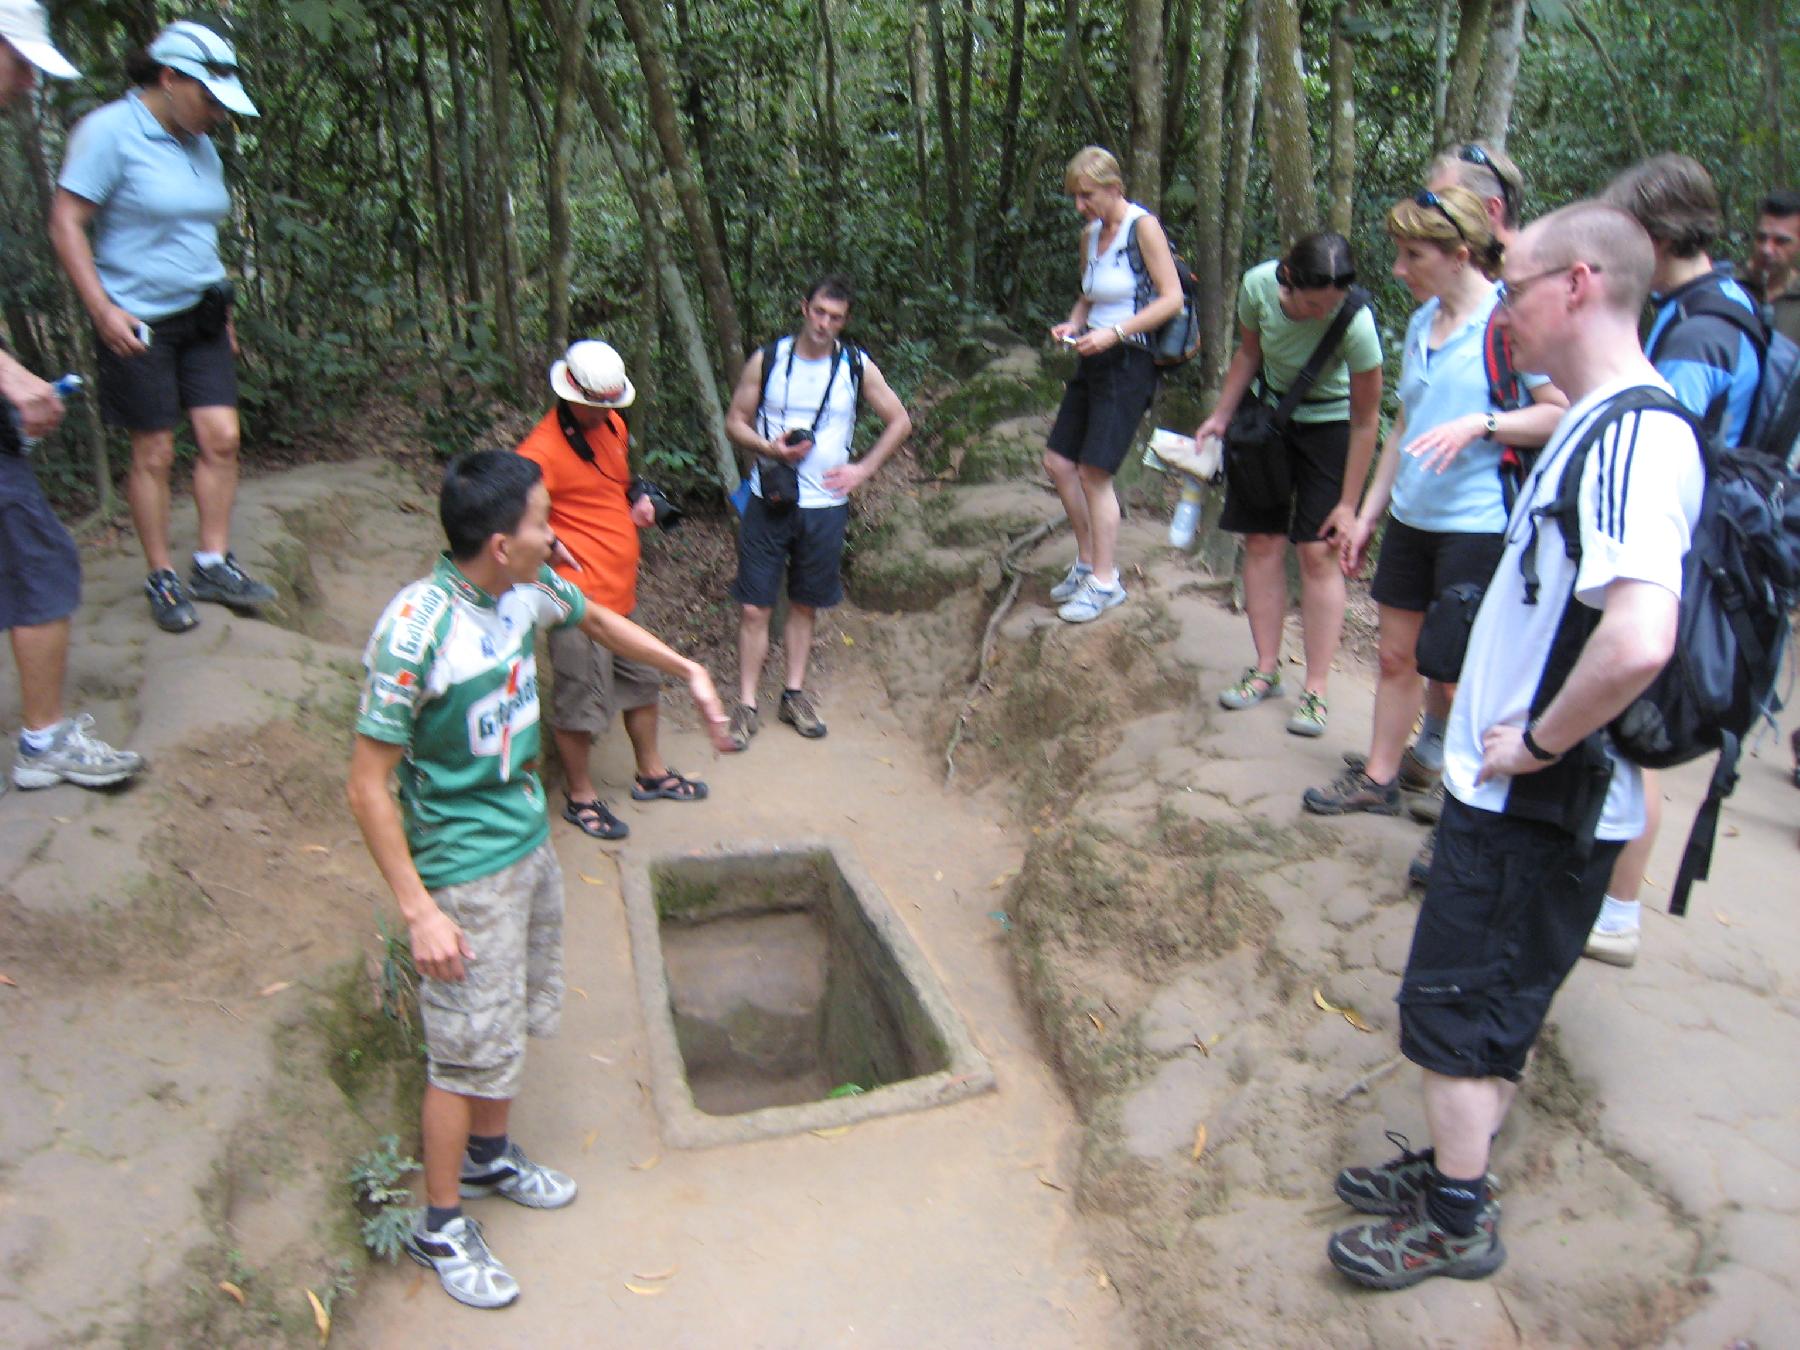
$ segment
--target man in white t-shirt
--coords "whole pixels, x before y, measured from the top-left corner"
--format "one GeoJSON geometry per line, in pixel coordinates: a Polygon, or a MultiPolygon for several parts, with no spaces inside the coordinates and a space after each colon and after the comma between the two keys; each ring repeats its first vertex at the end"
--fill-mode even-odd
{"type": "Polygon", "coordinates": [[[759,727],[758,686],[768,651],[770,618],[786,573],[789,608],[783,635],[785,682],[777,715],[808,739],[827,733],[804,687],[817,610],[834,606],[842,599],[841,566],[851,493],[867,482],[910,433],[911,421],[902,404],[868,354],[839,340],[849,315],[851,292],[843,278],[828,275],[814,282],[802,300],[800,329],[748,357],[726,415],[726,435],[755,457],[738,542],[738,571],[729,593],[741,605],[739,702],[731,717],[731,742],[741,752],[759,727]],[[885,422],[881,434],[867,452],[853,461],[850,452],[860,398],[885,422]]]}
{"type": "Polygon", "coordinates": [[[1424,1113],[1431,1146],[1374,1167],[1347,1167],[1335,1181],[1341,1199],[1376,1218],[1337,1232],[1328,1247],[1332,1264],[1360,1285],[1397,1289],[1441,1273],[1469,1279],[1492,1274],[1506,1259],[1487,1179],[1489,1153],[1556,991],[1579,958],[1618,850],[1644,826],[1641,771],[1615,756],[1601,729],[1650,683],[1674,649],[1682,566],[1704,486],[1698,447],[1685,421],[1663,410],[1626,413],[1608,423],[1585,457],[1579,495],[1580,562],[1570,559],[1555,519],[1533,513],[1554,500],[1572,452],[1618,392],[1637,386],[1668,387],[1643,355],[1636,327],[1655,263],[1649,238],[1627,213],[1583,201],[1533,223],[1507,253],[1502,304],[1519,366],[1547,374],[1573,401],[1523,488],[1509,522],[1507,545],[1474,624],[1446,738],[1445,803],[1436,852],[1398,1000],[1401,1052],[1423,1070],[1424,1113]],[[1531,716],[1558,631],[1571,604],[1598,610],[1598,620],[1553,697],[1531,716]],[[1525,560],[1535,565],[1536,590],[1526,584],[1525,560]]]}

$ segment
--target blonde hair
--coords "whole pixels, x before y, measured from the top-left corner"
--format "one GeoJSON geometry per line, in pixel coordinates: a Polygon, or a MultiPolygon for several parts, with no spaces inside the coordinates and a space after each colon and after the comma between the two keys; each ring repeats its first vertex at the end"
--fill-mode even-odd
{"type": "Polygon", "coordinates": [[[1475,265],[1490,277],[1496,275],[1504,256],[1504,248],[1495,235],[1481,199],[1473,191],[1457,186],[1450,186],[1437,193],[1423,193],[1397,202],[1389,211],[1386,222],[1388,232],[1395,241],[1409,240],[1433,243],[1447,253],[1452,253],[1459,247],[1466,246],[1475,265]],[[1436,200],[1434,206],[1421,199],[1436,200]]]}
{"type": "Polygon", "coordinates": [[[1064,183],[1065,191],[1072,193],[1078,190],[1079,184],[1084,181],[1096,187],[1116,187],[1122,192],[1124,188],[1124,181],[1119,163],[1115,156],[1103,147],[1090,145],[1075,154],[1066,166],[1064,183]]]}

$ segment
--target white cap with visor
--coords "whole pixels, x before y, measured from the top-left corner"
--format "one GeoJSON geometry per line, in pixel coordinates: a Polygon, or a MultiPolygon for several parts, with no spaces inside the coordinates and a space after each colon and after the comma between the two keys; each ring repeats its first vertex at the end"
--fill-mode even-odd
{"type": "Polygon", "coordinates": [[[150,44],[146,53],[151,59],[201,83],[218,103],[234,114],[259,117],[259,112],[240,82],[237,58],[231,45],[208,28],[191,21],[180,21],[167,26],[150,44]]]}
{"type": "Polygon", "coordinates": [[[51,42],[45,10],[36,0],[0,0],[0,34],[21,56],[45,74],[55,78],[70,79],[78,77],[79,71],[57,49],[51,42]]]}

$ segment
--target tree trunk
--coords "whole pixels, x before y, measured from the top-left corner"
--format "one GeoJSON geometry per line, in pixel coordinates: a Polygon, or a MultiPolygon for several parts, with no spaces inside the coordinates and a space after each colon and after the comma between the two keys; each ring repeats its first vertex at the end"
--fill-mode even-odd
{"type": "Polygon", "coordinates": [[[1330,44],[1329,75],[1330,112],[1328,138],[1329,144],[1328,219],[1330,228],[1348,237],[1351,231],[1354,212],[1353,196],[1357,155],[1356,132],[1354,48],[1345,31],[1345,25],[1356,18],[1356,0],[1341,0],[1333,16],[1330,44]]]}
{"type": "Polygon", "coordinates": [[[1472,133],[1480,75],[1484,63],[1492,0],[1461,0],[1457,40],[1448,75],[1444,116],[1437,130],[1437,144],[1441,146],[1468,139],[1472,133]]]}
{"type": "Polygon", "coordinates": [[[1783,109],[1785,88],[1781,44],[1792,28],[1792,18],[1785,32],[1782,21],[1782,0],[1759,0],[1757,11],[1762,73],[1762,97],[1761,120],[1768,147],[1768,182],[1779,186],[1788,184],[1788,171],[1786,166],[1783,109]]]}
{"type": "Polygon", "coordinates": [[[1008,68],[1005,105],[1001,121],[1001,160],[995,214],[1003,222],[1012,204],[1014,192],[1025,53],[1026,0],[1012,0],[1008,68]]]}
{"type": "Polygon", "coordinates": [[[932,97],[929,70],[929,46],[923,4],[914,7],[908,43],[908,63],[911,93],[911,119],[914,142],[916,182],[921,232],[920,263],[922,268],[929,264],[930,241],[937,232],[935,214],[931,209],[930,168],[928,150],[929,124],[929,105],[932,97]]]}
{"type": "Polygon", "coordinates": [[[1474,138],[1500,150],[1505,149],[1524,40],[1524,28],[1528,5],[1527,0],[1494,0],[1485,64],[1482,77],[1480,99],[1473,128],[1474,138]]]}
{"type": "Polygon", "coordinates": [[[1276,214],[1282,249],[1317,227],[1317,207],[1307,104],[1302,78],[1297,0],[1262,0],[1259,7],[1261,32],[1262,110],[1272,177],[1276,214]]]}
{"type": "MultiPolygon", "coordinates": [[[[1049,97],[1039,122],[1037,138],[1020,179],[1016,220],[1028,228],[1035,213],[1035,204],[1046,156],[1063,135],[1062,116],[1074,70],[1079,58],[1080,20],[1080,0],[1063,0],[1063,39],[1057,67],[1049,86],[1049,97]]],[[[1009,243],[1004,268],[1006,287],[1003,309],[1009,314],[1016,314],[1020,308],[1024,270],[1019,264],[1023,246],[1023,231],[1014,234],[1009,243]]]]}
{"type": "Polygon", "coordinates": [[[1160,213],[1162,172],[1161,157],[1164,124],[1163,35],[1163,0],[1129,0],[1127,11],[1130,59],[1128,84],[1131,120],[1127,175],[1132,197],[1152,213],[1160,213]]]}
{"type": "Polygon", "coordinates": [[[1630,87],[1612,60],[1606,44],[1580,11],[1575,0],[1569,0],[1567,11],[1572,22],[1594,51],[1611,84],[1613,96],[1612,105],[1623,117],[1634,156],[1640,160],[1648,157],[1650,152],[1632,105],[1630,87]]]}
{"type": "Polygon", "coordinates": [[[1195,203],[1189,231],[1191,263],[1201,281],[1197,303],[1203,341],[1199,357],[1202,388],[1209,400],[1217,391],[1226,359],[1219,349],[1225,296],[1223,244],[1225,148],[1224,104],[1229,0],[1201,0],[1200,29],[1205,38],[1200,45],[1195,81],[1198,93],[1194,161],[1195,203]]]}
{"type": "Polygon", "coordinates": [[[959,140],[955,123],[949,62],[940,0],[926,0],[925,6],[930,42],[944,183],[944,208],[948,220],[946,257],[953,291],[959,300],[967,298],[961,264],[964,252],[963,225],[964,215],[960,193],[963,178],[959,164],[959,140]]]}
{"type": "Polygon", "coordinates": [[[959,118],[956,169],[959,179],[958,197],[961,205],[961,214],[956,231],[959,248],[957,259],[961,293],[966,299],[975,296],[975,266],[976,204],[972,173],[972,97],[975,17],[973,0],[962,0],[962,25],[960,37],[959,118]]]}
{"type": "Polygon", "coordinates": [[[1457,0],[1437,0],[1434,31],[1433,112],[1434,148],[1442,148],[1442,141],[1436,138],[1437,131],[1444,125],[1449,73],[1451,24],[1457,0]]]}
{"type": "Polygon", "coordinates": [[[466,296],[471,303],[479,304],[482,296],[481,252],[482,246],[481,213],[477,206],[477,170],[474,159],[467,103],[461,42],[453,16],[446,10],[443,21],[455,126],[460,202],[460,217],[466,296]]]}
{"type": "MultiPolygon", "coordinates": [[[[715,90],[706,87],[694,73],[692,63],[677,60],[682,69],[682,108],[693,136],[693,172],[706,197],[707,215],[720,259],[729,261],[730,241],[722,196],[709,187],[716,179],[711,166],[718,162],[714,144],[712,108],[715,90]]],[[[690,43],[697,41],[691,26],[691,7],[687,0],[674,0],[673,5],[680,51],[685,51],[690,43]]],[[[755,297],[752,292],[734,311],[741,331],[755,331],[755,297]]],[[[746,278],[754,276],[753,272],[743,271],[739,275],[746,278]]],[[[729,360],[726,371],[728,376],[732,367],[729,360]]]]}
{"type": "Polygon", "coordinates": [[[513,195],[512,111],[510,18],[505,0],[489,0],[487,7],[487,51],[490,98],[488,163],[493,166],[494,218],[497,232],[496,325],[499,343],[507,368],[509,397],[520,398],[525,394],[526,381],[517,300],[522,282],[513,195]]]}
{"type": "Polygon", "coordinates": [[[543,14],[559,45],[545,205],[548,235],[547,286],[547,345],[551,353],[562,353],[569,345],[572,227],[568,198],[570,144],[574,133],[580,72],[587,55],[587,36],[592,0],[543,0],[543,14]]]}
{"type": "MultiPolygon", "coordinates": [[[[840,133],[837,111],[838,81],[836,44],[831,22],[829,0],[817,0],[817,11],[823,55],[822,137],[824,145],[827,174],[834,202],[846,201],[843,177],[844,148],[840,133]]],[[[841,233],[842,212],[828,212],[828,229],[832,265],[839,265],[843,256],[841,233]]]]}
{"type": "Polygon", "coordinates": [[[1225,213],[1222,247],[1223,271],[1221,275],[1224,300],[1220,352],[1230,351],[1230,342],[1235,336],[1235,297],[1242,257],[1259,89],[1260,61],[1260,11],[1263,0],[1244,0],[1233,64],[1235,75],[1231,102],[1230,153],[1225,182],[1225,213]]]}
{"type": "Polygon", "coordinates": [[[722,254],[708,217],[705,194],[692,168],[681,133],[660,43],[641,0],[614,0],[631,36],[645,82],[653,127],[685,218],[715,332],[718,373],[725,379],[741,365],[745,351],[736,308],[722,254]]]}
{"type": "Polygon", "coordinates": [[[428,77],[428,59],[423,24],[415,21],[413,29],[415,66],[415,84],[424,121],[429,180],[431,185],[434,239],[433,253],[437,263],[444,307],[447,313],[454,313],[457,305],[454,246],[449,210],[449,193],[441,131],[436,114],[434,93],[428,77]]]}
{"type": "MultiPolygon", "coordinates": [[[[1158,196],[1160,200],[1173,178],[1177,162],[1186,137],[1188,97],[1194,67],[1193,34],[1195,0],[1171,0],[1169,30],[1168,70],[1163,98],[1163,126],[1160,160],[1162,170],[1158,196]]],[[[1210,44],[1223,53],[1222,32],[1220,42],[1210,44]]]]}

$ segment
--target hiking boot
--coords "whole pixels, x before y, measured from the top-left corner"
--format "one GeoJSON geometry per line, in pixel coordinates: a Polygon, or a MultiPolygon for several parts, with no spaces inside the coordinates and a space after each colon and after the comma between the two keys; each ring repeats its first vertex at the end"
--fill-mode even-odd
{"type": "Polygon", "coordinates": [[[502,1308],[516,1301],[520,1291],[517,1281],[487,1247],[477,1222],[460,1214],[436,1232],[423,1229],[424,1211],[402,1243],[406,1253],[420,1264],[434,1270],[449,1296],[469,1306],[486,1309],[502,1308]]]}
{"type": "Polygon", "coordinates": [[[500,1157],[487,1164],[479,1164],[465,1154],[460,1177],[460,1195],[467,1200],[498,1194],[524,1206],[537,1209],[561,1208],[573,1202],[577,1194],[577,1183],[566,1175],[530,1161],[516,1143],[510,1143],[500,1157]]]}
{"type": "Polygon", "coordinates": [[[190,572],[189,589],[194,599],[223,605],[241,613],[254,613],[262,606],[276,599],[276,592],[272,587],[251,577],[240,568],[233,553],[226,553],[221,563],[204,566],[194,562],[190,572]]]}
{"type": "Polygon", "coordinates": [[[1399,814],[1402,796],[1396,783],[1379,784],[1360,769],[1348,768],[1327,786],[1308,788],[1303,794],[1303,807],[1311,813],[1330,816],[1362,812],[1391,816],[1399,814]]]}
{"type": "Polygon", "coordinates": [[[793,726],[800,735],[807,738],[821,738],[827,734],[827,726],[819,717],[808,695],[803,691],[783,691],[778,708],[778,720],[793,726]]]}
{"type": "Polygon", "coordinates": [[[1072,599],[1093,571],[1090,565],[1078,561],[1072,564],[1062,580],[1051,587],[1048,594],[1051,601],[1060,604],[1072,599]]]}
{"type": "Polygon", "coordinates": [[[1440,781],[1431,791],[1421,794],[1410,794],[1407,803],[1408,814],[1417,822],[1435,827],[1441,818],[1444,801],[1445,788],[1440,781]]]}
{"type": "MultiPolygon", "coordinates": [[[[1398,786],[1405,791],[1416,793],[1428,793],[1437,789],[1441,780],[1441,770],[1433,770],[1418,758],[1413,747],[1409,745],[1402,751],[1397,778],[1398,786]]],[[[1345,764],[1352,769],[1366,770],[1368,755],[1358,751],[1345,751],[1342,757],[1345,764]]]]}
{"type": "Polygon", "coordinates": [[[1254,666],[1245,668],[1238,682],[1218,695],[1219,704],[1226,709],[1237,710],[1252,707],[1268,698],[1280,697],[1283,693],[1279,671],[1265,672],[1254,666]]]}
{"type": "Polygon", "coordinates": [[[728,736],[734,750],[740,752],[746,749],[750,741],[759,730],[759,713],[755,706],[740,703],[734,707],[731,717],[728,736]]]}
{"type": "Polygon", "coordinates": [[[1408,864],[1407,874],[1409,887],[1425,888],[1428,883],[1435,849],[1435,825],[1427,836],[1412,860],[1408,864]]]}
{"type": "Polygon", "coordinates": [[[1288,720],[1287,729],[1290,734],[1312,738],[1323,736],[1328,728],[1328,706],[1325,697],[1309,691],[1302,693],[1301,701],[1288,720]]]}
{"type": "Polygon", "coordinates": [[[11,774],[13,783],[21,789],[46,788],[65,781],[87,788],[107,787],[126,781],[142,770],[144,761],[138,753],[116,749],[91,734],[94,719],[85,713],[62,722],[57,738],[49,748],[33,753],[20,741],[11,774]]]}
{"type": "Polygon", "coordinates": [[[1590,933],[1583,950],[1583,956],[1611,965],[1628,968],[1634,965],[1638,955],[1641,931],[1639,927],[1616,931],[1605,931],[1596,926],[1590,933]]]}
{"type": "Polygon", "coordinates": [[[1111,587],[1099,585],[1090,574],[1071,598],[1058,609],[1058,616],[1067,623],[1082,623],[1093,621],[1107,610],[1124,603],[1128,595],[1122,585],[1116,582],[1111,587]]]}
{"type": "Polygon", "coordinates": [[[1339,1271],[1358,1284],[1377,1289],[1403,1289],[1438,1274],[1461,1279],[1485,1278],[1499,1269],[1507,1256],[1498,1234],[1499,1204],[1490,1198],[1481,1207],[1473,1234],[1459,1237],[1438,1226],[1427,1214],[1422,1192],[1408,1211],[1386,1219],[1354,1225],[1335,1233],[1328,1244],[1328,1258],[1339,1271]]]}
{"type": "Polygon", "coordinates": [[[146,579],[145,588],[153,621],[166,632],[178,633],[193,629],[200,621],[177,576],[172,570],[163,569],[152,573],[146,579]]]}

